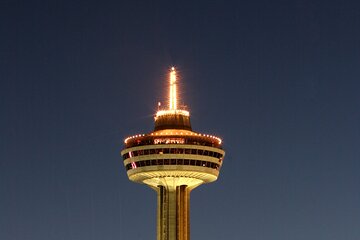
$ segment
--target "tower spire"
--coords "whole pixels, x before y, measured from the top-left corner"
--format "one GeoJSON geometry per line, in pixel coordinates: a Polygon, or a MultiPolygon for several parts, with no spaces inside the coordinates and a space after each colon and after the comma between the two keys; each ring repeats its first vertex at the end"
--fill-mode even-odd
{"type": "Polygon", "coordinates": [[[178,129],[191,130],[190,117],[189,111],[185,110],[183,106],[178,106],[177,83],[177,73],[175,67],[171,67],[169,70],[168,81],[169,81],[168,104],[168,109],[161,109],[158,105],[158,110],[154,118],[155,120],[155,131],[159,130],[170,129],[178,129]]]}
{"type": "Polygon", "coordinates": [[[170,82],[169,91],[169,110],[177,110],[177,84],[176,82],[177,78],[176,71],[174,67],[172,67],[170,72],[170,76],[169,78],[170,82]]]}

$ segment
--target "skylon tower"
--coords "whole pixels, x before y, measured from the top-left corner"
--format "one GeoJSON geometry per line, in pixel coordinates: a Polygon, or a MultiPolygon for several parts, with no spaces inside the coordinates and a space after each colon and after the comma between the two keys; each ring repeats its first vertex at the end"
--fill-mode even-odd
{"type": "Polygon", "coordinates": [[[190,240],[189,202],[191,190],[204,183],[209,183],[215,181],[218,177],[219,173],[225,153],[222,147],[222,140],[217,137],[192,131],[189,112],[183,107],[178,107],[177,86],[177,74],[174,67],[170,69],[169,86],[168,109],[159,109],[155,116],[155,124],[154,131],[147,134],[140,134],[129,137],[125,139],[125,149],[121,151],[128,177],[132,181],[145,184],[156,190],[158,201],[157,224],[157,240],[190,240]]]}

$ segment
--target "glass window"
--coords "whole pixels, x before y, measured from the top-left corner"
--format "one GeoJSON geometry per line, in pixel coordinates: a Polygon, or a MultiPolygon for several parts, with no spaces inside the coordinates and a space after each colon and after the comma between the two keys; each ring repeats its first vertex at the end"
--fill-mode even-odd
{"type": "Polygon", "coordinates": [[[197,153],[197,149],[191,149],[191,154],[192,154],[196,155],[197,153]]]}
{"type": "Polygon", "coordinates": [[[149,166],[158,165],[189,165],[206,167],[218,170],[220,169],[220,165],[212,162],[203,161],[199,160],[179,159],[160,159],[156,160],[146,160],[135,162],[130,163],[125,166],[125,167],[127,171],[134,168],[139,167],[149,166]]]}
{"type": "Polygon", "coordinates": [[[179,154],[184,154],[184,149],[180,148],[176,150],[176,153],[179,154]]]}
{"type": "Polygon", "coordinates": [[[150,149],[150,154],[155,154],[155,150],[154,149],[150,149]]]}
{"type": "Polygon", "coordinates": [[[198,155],[203,155],[203,150],[198,150],[198,155]]]}
{"type": "Polygon", "coordinates": [[[169,149],[167,148],[165,148],[163,152],[165,153],[163,154],[169,154],[169,149]]]}

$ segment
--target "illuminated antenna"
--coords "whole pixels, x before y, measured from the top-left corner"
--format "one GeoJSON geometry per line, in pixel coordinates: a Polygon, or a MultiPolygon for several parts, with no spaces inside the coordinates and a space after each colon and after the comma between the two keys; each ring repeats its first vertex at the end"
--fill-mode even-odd
{"type": "Polygon", "coordinates": [[[176,82],[177,78],[175,69],[176,68],[172,67],[170,73],[170,81],[169,98],[169,110],[177,110],[177,87],[176,82]]]}
{"type": "Polygon", "coordinates": [[[169,91],[168,100],[169,108],[165,110],[166,109],[161,110],[159,103],[158,106],[158,111],[157,111],[155,116],[155,120],[159,117],[165,115],[178,115],[189,116],[189,111],[185,110],[183,106],[178,109],[178,105],[177,86],[177,76],[176,72],[175,67],[171,67],[169,77],[169,91]]]}

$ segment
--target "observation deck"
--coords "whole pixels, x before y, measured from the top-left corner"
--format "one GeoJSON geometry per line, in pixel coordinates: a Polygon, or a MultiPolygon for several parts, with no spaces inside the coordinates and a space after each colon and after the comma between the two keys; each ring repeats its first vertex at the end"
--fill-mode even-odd
{"type": "Polygon", "coordinates": [[[194,187],[200,184],[215,181],[218,177],[222,162],[225,153],[222,149],[220,139],[214,136],[201,134],[186,130],[178,129],[168,129],[153,132],[149,134],[137,135],[126,140],[126,148],[121,152],[129,179],[133,181],[147,184],[154,187],[166,184],[161,178],[166,177],[173,177],[178,179],[180,184],[185,184],[190,187],[194,187]]]}

